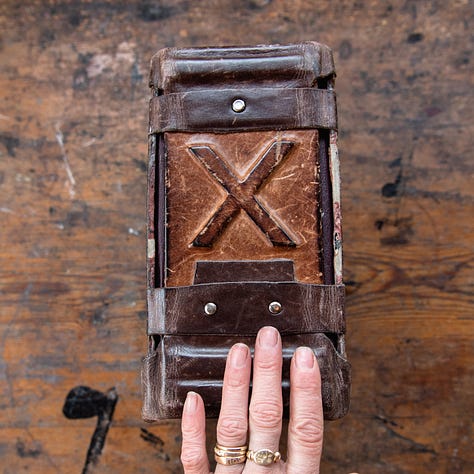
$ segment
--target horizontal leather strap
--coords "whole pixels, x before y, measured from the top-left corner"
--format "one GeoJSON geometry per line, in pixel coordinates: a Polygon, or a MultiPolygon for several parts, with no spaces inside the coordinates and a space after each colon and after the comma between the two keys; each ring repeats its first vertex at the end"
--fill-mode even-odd
{"type": "Polygon", "coordinates": [[[173,92],[188,91],[192,89],[221,89],[233,87],[229,84],[271,84],[270,87],[311,87],[318,79],[336,75],[331,51],[327,46],[314,42],[304,42],[299,44],[283,45],[270,45],[204,48],[164,48],[153,56],[151,63],[150,85],[156,91],[173,92]]]}
{"type": "Polygon", "coordinates": [[[283,334],[320,333],[336,333],[340,334],[345,332],[344,306],[344,285],[318,285],[293,282],[232,282],[222,283],[200,284],[182,287],[173,287],[150,290],[148,297],[148,334],[192,334],[255,335],[262,326],[271,325],[275,327],[283,334]],[[268,310],[271,302],[279,302],[282,309],[278,314],[273,314],[268,310]],[[203,309],[207,303],[214,303],[217,308],[214,314],[208,316],[203,309]]]}
{"type": "MultiPolygon", "coordinates": [[[[223,378],[227,355],[231,346],[237,342],[246,343],[252,350],[256,338],[239,336],[231,337],[207,336],[164,336],[156,348],[144,361],[142,372],[143,393],[144,397],[143,413],[145,420],[152,421],[161,419],[181,417],[184,400],[188,391],[193,390],[200,393],[206,405],[206,417],[217,417],[219,413],[223,378]]],[[[286,416],[288,415],[290,369],[291,359],[297,347],[306,346],[313,350],[317,358],[323,384],[322,399],[325,419],[337,419],[344,415],[349,408],[350,366],[346,359],[339,355],[330,339],[323,334],[301,334],[282,337],[283,360],[282,375],[283,403],[286,416]]]]}
{"type": "Polygon", "coordinates": [[[303,88],[294,89],[262,88],[244,89],[205,90],[169,94],[153,97],[150,102],[150,134],[169,131],[203,131],[226,132],[249,130],[313,129],[319,128],[328,129],[337,129],[336,102],[334,91],[325,89],[303,88]],[[245,101],[245,109],[241,112],[234,112],[232,105],[237,98],[245,101]]]}

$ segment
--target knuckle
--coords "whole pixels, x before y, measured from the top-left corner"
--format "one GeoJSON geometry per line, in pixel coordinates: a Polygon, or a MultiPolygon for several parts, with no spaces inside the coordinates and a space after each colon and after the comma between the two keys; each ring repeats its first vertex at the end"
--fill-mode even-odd
{"type": "Polygon", "coordinates": [[[314,377],[308,376],[308,374],[304,374],[307,376],[301,377],[293,377],[291,380],[291,386],[292,390],[297,390],[303,393],[307,393],[310,395],[316,394],[320,388],[320,384],[317,383],[314,377]]]}
{"type": "Polygon", "coordinates": [[[248,387],[248,377],[240,371],[234,371],[229,374],[225,381],[226,382],[226,386],[234,390],[237,389],[237,390],[248,387]]]}
{"type": "Polygon", "coordinates": [[[187,445],[189,446],[183,446],[180,458],[182,464],[185,470],[194,470],[204,465],[207,460],[202,456],[202,452],[198,446],[187,445]]]}
{"type": "Polygon", "coordinates": [[[313,448],[318,445],[322,444],[323,438],[323,426],[320,420],[307,416],[303,417],[300,417],[290,424],[289,429],[289,433],[292,438],[296,440],[299,445],[309,448],[313,448]]]}
{"type": "Polygon", "coordinates": [[[224,439],[226,443],[234,443],[240,444],[245,441],[246,436],[247,432],[247,420],[243,418],[235,417],[227,417],[227,416],[219,420],[217,428],[217,432],[220,438],[224,439]]]}
{"type": "Polygon", "coordinates": [[[264,371],[273,372],[281,367],[281,360],[274,357],[260,357],[254,361],[257,369],[264,371]]]}
{"type": "Polygon", "coordinates": [[[201,434],[201,428],[193,424],[188,424],[190,425],[183,425],[182,427],[182,431],[183,439],[187,439],[190,440],[198,438],[201,434]]]}
{"type": "Polygon", "coordinates": [[[282,404],[276,401],[266,400],[252,403],[250,407],[250,417],[253,423],[258,427],[266,429],[272,429],[280,426],[282,419],[282,404]]]}

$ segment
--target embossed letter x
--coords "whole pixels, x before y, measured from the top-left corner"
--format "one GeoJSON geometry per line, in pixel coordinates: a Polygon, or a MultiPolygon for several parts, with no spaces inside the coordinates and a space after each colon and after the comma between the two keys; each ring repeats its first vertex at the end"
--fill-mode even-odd
{"type": "Polygon", "coordinates": [[[289,141],[276,141],[271,144],[243,182],[239,181],[226,165],[209,146],[193,146],[188,149],[202,162],[209,172],[222,186],[228,194],[224,202],[206,224],[194,240],[192,245],[210,247],[238,212],[242,208],[274,245],[285,246],[294,246],[295,244],[285,232],[272,218],[257,200],[255,194],[266,179],[289,152],[294,143],[289,141]]]}

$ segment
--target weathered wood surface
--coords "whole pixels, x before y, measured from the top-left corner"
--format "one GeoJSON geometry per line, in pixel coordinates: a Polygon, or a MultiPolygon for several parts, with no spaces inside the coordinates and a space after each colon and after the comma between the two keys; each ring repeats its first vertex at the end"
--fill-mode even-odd
{"type": "Polygon", "coordinates": [[[473,116],[472,85],[472,5],[467,1],[402,1],[398,2],[277,0],[46,2],[4,0],[0,6],[0,216],[0,464],[3,473],[36,472],[78,473],[82,470],[97,418],[68,420],[61,411],[69,389],[82,384],[103,392],[116,386],[119,398],[96,473],[180,472],[178,423],[147,427],[140,419],[139,361],[145,352],[145,184],[148,62],[154,52],[164,46],[289,42],[313,39],[333,46],[336,61],[342,171],[349,355],[354,377],[351,413],[343,421],[327,424],[323,473],[465,473],[474,471],[473,430],[474,396],[474,339],[472,294],[473,238],[472,148],[473,116]]]}

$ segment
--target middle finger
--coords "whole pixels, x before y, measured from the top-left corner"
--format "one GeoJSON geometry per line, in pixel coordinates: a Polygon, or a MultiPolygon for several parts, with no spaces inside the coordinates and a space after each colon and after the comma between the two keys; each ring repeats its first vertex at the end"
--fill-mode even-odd
{"type": "MultiPolygon", "coordinates": [[[[253,387],[249,411],[249,449],[255,451],[262,449],[268,449],[274,452],[278,451],[282,425],[282,387],[281,383],[282,355],[282,346],[279,332],[274,327],[264,327],[259,332],[256,339],[253,372],[253,387]]],[[[268,472],[268,467],[255,465],[253,472],[268,472]]]]}

